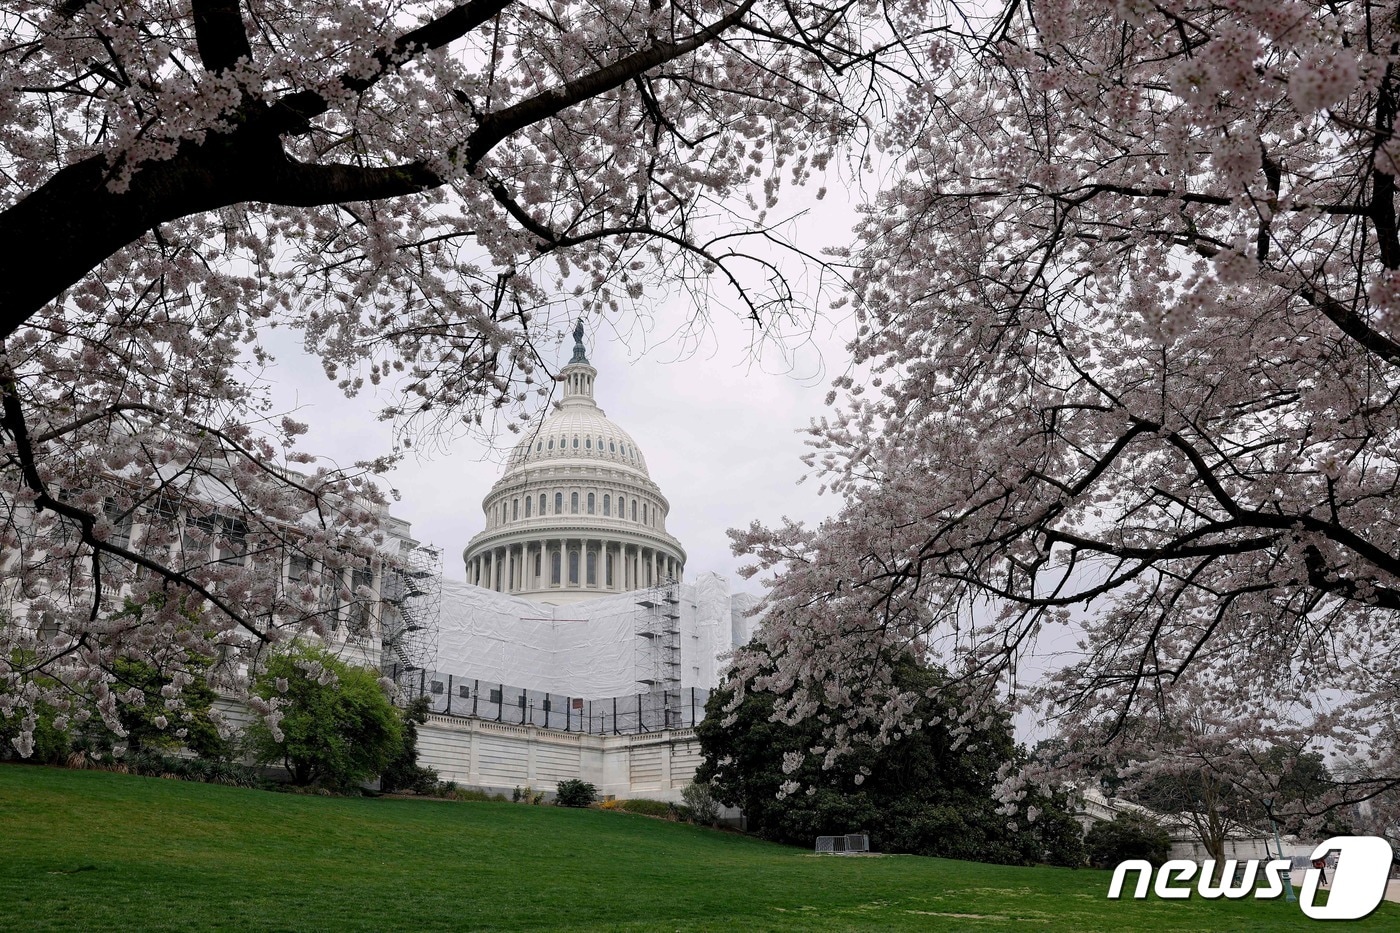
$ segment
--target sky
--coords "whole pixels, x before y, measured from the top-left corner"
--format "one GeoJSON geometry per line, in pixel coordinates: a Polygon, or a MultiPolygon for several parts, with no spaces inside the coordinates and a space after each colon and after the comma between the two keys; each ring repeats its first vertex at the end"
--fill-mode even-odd
{"type": "MultiPolygon", "coordinates": [[[[741,580],[737,572],[743,561],[731,554],[726,530],[758,521],[773,525],[785,516],[815,524],[840,506],[836,498],[818,495],[819,481],[799,482],[808,470],[799,458],[805,450],[803,430],[822,412],[831,379],[845,369],[847,321],[818,321],[805,336],[755,352],[748,323],[715,313],[697,347],[668,334],[689,315],[683,300],[676,299],[652,310],[652,332],[620,334],[596,317],[586,322],[588,357],[599,373],[594,396],[608,417],[633,436],[644,455],[651,476],[671,503],[667,529],[687,548],[687,579],[708,570],[724,575],[734,591],[761,592],[758,582],[741,580]]],[[[414,537],[443,549],[444,577],[463,580],[462,549],[485,526],[481,502],[502,471],[502,459],[519,436],[502,431],[495,447],[467,437],[410,454],[386,479],[400,495],[390,512],[411,523],[414,537]]],[[[379,402],[369,393],[348,400],[325,377],[319,364],[290,343],[273,346],[278,364],[266,373],[276,404],[312,426],[298,447],[342,467],[384,452],[391,447],[391,426],[374,418],[379,402]]],[[[572,338],[562,341],[553,367],[566,363],[572,351],[572,338]]]]}

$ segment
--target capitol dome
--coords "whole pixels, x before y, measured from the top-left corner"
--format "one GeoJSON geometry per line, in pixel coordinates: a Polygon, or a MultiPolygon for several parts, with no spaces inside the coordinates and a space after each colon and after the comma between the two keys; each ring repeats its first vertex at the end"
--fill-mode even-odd
{"type": "Polygon", "coordinates": [[[649,475],[644,456],[631,436],[605,416],[593,397],[597,371],[586,358],[581,323],[576,329],[573,359],[558,373],[564,398],[511,452],[505,471],[483,501],[487,527],[470,541],[463,553],[468,583],[557,605],[682,579],[686,552],[665,530],[669,504],[649,475]]]}

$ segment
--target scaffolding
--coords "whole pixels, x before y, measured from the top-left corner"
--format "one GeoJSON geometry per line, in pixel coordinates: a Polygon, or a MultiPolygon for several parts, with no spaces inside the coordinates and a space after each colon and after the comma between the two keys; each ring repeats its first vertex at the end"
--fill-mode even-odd
{"type": "Polygon", "coordinates": [[[442,550],[428,545],[409,545],[404,548],[397,566],[386,568],[383,581],[381,622],[382,644],[381,671],[401,687],[400,696],[409,697],[418,691],[421,672],[433,670],[436,665],[437,639],[441,608],[442,577],[441,570],[442,550]]]}
{"type": "Polygon", "coordinates": [[[677,581],[669,580],[645,590],[638,601],[636,654],[637,682],[642,691],[656,695],[664,712],[664,719],[667,727],[679,724],[682,719],[679,589],[677,581]]]}

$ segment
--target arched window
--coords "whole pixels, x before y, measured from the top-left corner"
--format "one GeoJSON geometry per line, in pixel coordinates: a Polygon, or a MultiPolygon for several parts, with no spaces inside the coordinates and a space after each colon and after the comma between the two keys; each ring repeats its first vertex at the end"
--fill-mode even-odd
{"type": "Polygon", "coordinates": [[[631,503],[631,518],[634,522],[638,520],[637,500],[633,499],[631,503]]]}
{"type": "Polygon", "coordinates": [[[597,553],[593,551],[588,551],[586,565],[587,573],[587,584],[593,586],[597,586],[597,553]]]}
{"type": "Polygon", "coordinates": [[[587,494],[587,514],[595,514],[595,494],[591,492],[587,494]]]}
{"type": "Polygon", "coordinates": [[[610,553],[605,556],[605,585],[609,588],[614,587],[613,555],[610,553]]]}
{"type": "Polygon", "coordinates": [[[525,517],[527,518],[531,517],[532,507],[532,497],[528,496],[525,499],[525,517]]]}
{"type": "Polygon", "coordinates": [[[585,439],[585,448],[590,449],[592,448],[591,437],[585,439]]]}
{"type": "Polygon", "coordinates": [[[519,499],[512,499],[512,520],[519,520],[519,499]]]}
{"type": "Polygon", "coordinates": [[[615,453],[616,449],[615,442],[609,441],[609,449],[610,453],[615,453]]]}
{"type": "Polygon", "coordinates": [[[537,442],[537,452],[538,452],[542,451],[543,447],[543,442],[541,442],[543,441],[537,442]]]}
{"type": "Polygon", "coordinates": [[[571,505],[571,514],[578,514],[579,510],[579,496],[578,492],[572,492],[570,501],[571,505]]]}
{"type": "Polygon", "coordinates": [[[555,497],[555,514],[563,514],[563,496],[562,492],[556,492],[555,497]]]}
{"type": "Polygon", "coordinates": [[[579,444],[579,440],[576,435],[573,439],[573,448],[578,450],[579,444]]]}
{"type": "Polygon", "coordinates": [[[643,502],[642,509],[642,524],[648,524],[648,504],[643,502]]]}
{"type": "Polygon", "coordinates": [[[579,555],[577,551],[571,551],[569,555],[569,581],[570,585],[578,585],[579,581],[579,555]]]}
{"type": "Polygon", "coordinates": [[[611,515],[610,507],[611,503],[611,498],[609,494],[604,494],[602,502],[602,514],[606,517],[611,515]]]}
{"type": "Polygon", "coordinates": [[[554,439],[550,438],[548,442],[548,449],[554,449],[554,439]]]}
{"type": "Polygon", "coordinates": [[[538,550],[535,554],[535,561],[534,576],[538,579],[542,573],[542,555],[538,550]]]}
{"type": "Polygon", "coordinates": [[[561,557],[560,552],[556,551],[551,554],[551,584],[556,586],[561,584],[561,557]]]}
{"type": "Polygon", "coordinates": [[[538,514],[543,517],[546,513],[546,509],[547,499],[545,494],[539,494],[538,510],[538,514]]]}

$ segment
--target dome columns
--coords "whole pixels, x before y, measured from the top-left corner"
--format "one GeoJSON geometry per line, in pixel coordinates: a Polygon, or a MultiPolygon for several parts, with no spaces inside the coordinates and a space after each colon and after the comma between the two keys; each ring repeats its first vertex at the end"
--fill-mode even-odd
{"type": "Polygon", "coordinates": [[[481,549],[470,555],[466,563],[468,582],[500,593],[547,598],[551,595],[594,596],[642,589],[683,576],[684,558],[669,548],[585,535],[562,535],[497,545],[481,549]]]}

